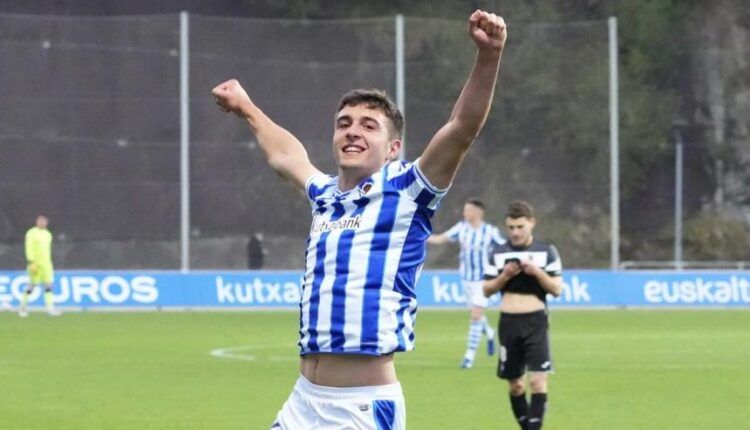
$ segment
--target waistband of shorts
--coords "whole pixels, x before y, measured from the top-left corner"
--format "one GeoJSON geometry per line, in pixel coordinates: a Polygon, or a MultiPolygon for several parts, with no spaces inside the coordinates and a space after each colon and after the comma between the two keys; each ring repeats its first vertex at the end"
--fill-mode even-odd
{"type": "Polygon", "coordinates": [[[385,385],[352,387],[331,387],[318,385],[311,382],[304,376],[300,375],[295,385],[295,389],[305,394],[311,395],[318,398],[337,399],[367,398],[369,399],[377,397],[382,398],[389,398],[402,397],[403,393],[402,388],[399,382],[385,385]]]}
{"type": "Polygon", "coordinates": [[[513,313],[501,312],[500,314],[501,318],[511,318],[509,319],[518,318],[527,318],[546,317],[548,313],[546,309],[542,309],[536,311],[524,313],[513,313]]]}

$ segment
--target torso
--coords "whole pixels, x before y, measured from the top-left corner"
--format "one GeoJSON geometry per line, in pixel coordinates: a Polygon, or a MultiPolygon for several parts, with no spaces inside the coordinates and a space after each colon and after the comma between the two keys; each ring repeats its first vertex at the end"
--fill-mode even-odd
{"type": "MultiPolygon", "coordinates": [[[[522,247],[514,247],[509,242],[496,247],[491,251],[490,262],[490,270],[495,270],[494,275],[499,274],[507,259],[516,258],[520,260],[529,261],[541,268],[551,276],[561,276],[562,266],[560,258],[554,246],[536,240],[529,245],[522,247]]],[[[508,313],[526,313],[546,309],[546,292],[537,279],[522,272],[510,279],[502,290],[501,311],[508,313]]]]}
{"type": "Polygon", "coordinates": [[[547,304],[534,295],[508,292],[503,294],[501,299],[500,308],[501,312],[508,313],[527,313],[545,309],[547,304]]]}
{"type": "Polygon", "coordinates": [[[395,367],[393,361],[393,354],[378,356],[327,354],[309,354],[300,357],[300,373],[311,382],[318,385],[334,387],[348,387],[371,386],[391,384],[397,382],[395,367]]]}
{"type": "Polygon", "coordinates": [[[425,257],[425,241],[431,230],[430,220],[444,192],[426,185],[413,164],[391,163],[347,192],[338,191],[336,178],[317,176],[308,181],[307,194],[314,215],[305,257],[306,265],[300,309],[300,350],[303,374],[311,380],[326,380],[328,385],[341,383],[338,377],[348,381],[387,381],[396,374],[388,370],[392,365],[391,353],[411,350],[414,346],[414,326],[417,305],[414,287],[425,257]],[[338,371],[353,368],[351,379],[338,371]],[[364,371],[370,375],[355,376],[364,371]]]}

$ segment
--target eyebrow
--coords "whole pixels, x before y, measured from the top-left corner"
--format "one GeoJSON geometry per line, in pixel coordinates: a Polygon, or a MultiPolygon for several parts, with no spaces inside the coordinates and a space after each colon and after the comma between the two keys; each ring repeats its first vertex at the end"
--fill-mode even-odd
{"type": "MultiPolygon", "coordinates": [[[[364,116],[360,117],[360,121],[363,121],[368,122],[366,121],[372,122],[376,124],[381,125],[380,121],[376,118],[369,116],[364,116]]],[[[342,121],[348,120],[349,121],[353,121],[353,118],[349,115],[342,115],[338,117],[337,117],[335,122],[338,123],[342,121]]]]}

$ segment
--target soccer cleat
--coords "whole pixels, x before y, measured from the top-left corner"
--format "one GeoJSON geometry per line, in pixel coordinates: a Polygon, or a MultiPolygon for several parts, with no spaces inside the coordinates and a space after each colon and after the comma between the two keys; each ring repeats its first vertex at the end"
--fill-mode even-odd
{"type": "Polygon", "coordinates": [[[23,308],[20,308],[18,312],[19,316],[20,317],[24,318],[28,316],[28,312],[27,309],[23,308]]]}
{"type": "Polygon", "coordinates": [[[494,338],[488,338],[487,341],[487,353],[489,356],[493,356],[495,352],[495,342],[494,338]]]}
{"type": "Polygon", "coordinates": [[[48,315],[53,317],[62,315],[62,313],[60,310],[56,309],[49,309],[47,312],[48,315]]]}
{"type": "Polygon", "coordinates": [[[461,369],[468,369],[472,368],[473,364],[473,362],[467,358],[464,358],[460,366],[461,369]]]}

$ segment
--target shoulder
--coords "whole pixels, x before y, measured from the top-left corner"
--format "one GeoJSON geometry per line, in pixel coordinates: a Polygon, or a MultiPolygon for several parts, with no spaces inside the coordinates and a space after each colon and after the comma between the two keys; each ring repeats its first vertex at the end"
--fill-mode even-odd
{"type": "Polygon", "coordinates": [[[320,173],[312,176],[305,182],[305,191],[308,199],[313,200],[327,191],[334,189],[338,179],[337,177],[333,177],[329,175],[320,173]]]}
{"type": "Polygon", "coordinates": [[[537,243],[538,248],[537,249],[541,251],[545,251],[556,255],[558,254],[557,249],[554,245],[548,242],[541,241],[537,243]]]}
{"type": "Polygon", "coordinates": [[[401,161],[393,161],[384,166],[382,170],[384,177],[384,183],[386,187],[408,197],[419,205],[428,209],[433,212],[438,208],[440,202],[449,189],[442,189],[434,186],[426,177],[419,167],[419,158],[413,162],[401,161]]]}
{"type": "Polygon", "coordinates": [[[455,223],[451,228],[453,230],[465,229],[466,227],[466,222],[464,221],[459,221],[455,223]]]}
{"type": "Polygon", "coordinates": [[[400,189],[404,189],[416,184],[422,189],[426,189],[437,195],[446,193],[448,189],[441,189],[433,185],[426,177],[420,168],[419,164],[420,158],[412,162],[406,161],[393,161],[385,165],[383,169],[385,176],[385,180],[400,189]]]}
{"type": "Polygon", "coordinates": [[[540,241],[535,240],[533,245],[531,251],[542,252],[546,253],[549,261],[554,261],[560,259],[559,253],[556,247],[552,244],[548,242],[540,241]]]}

